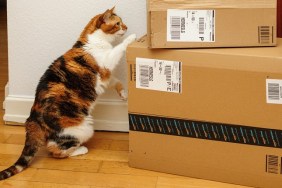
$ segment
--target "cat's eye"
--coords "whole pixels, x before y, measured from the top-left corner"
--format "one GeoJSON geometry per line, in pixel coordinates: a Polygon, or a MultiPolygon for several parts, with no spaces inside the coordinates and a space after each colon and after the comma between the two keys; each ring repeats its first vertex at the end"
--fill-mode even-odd
{"type": "Polygon", "coordinates": [[[120,22],[117,22],[116,25],[119,26],[120,26],[120,22]]]}

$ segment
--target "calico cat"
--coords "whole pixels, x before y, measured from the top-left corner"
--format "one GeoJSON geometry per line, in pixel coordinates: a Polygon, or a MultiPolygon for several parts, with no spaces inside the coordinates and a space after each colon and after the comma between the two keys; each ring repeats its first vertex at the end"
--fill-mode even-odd
{"type": "Polygon", "coordinates": [[[72,48],[52,63],[41,78],[37,87],[35,96],[35,100],[31,110],[30,115],[25,124],[26,130],[26,141],[21,155],[15,164],[0,173],[0,180],[8,178],[26,169],[40,147],[45,146],[54,158],[65,158],[71,156],[86,154],[89,150],[84,146],[80,146],[85,142],[92,137],[94,132],[93,127],[89,122],[91,112],[94,107],[95,101],[99,95],[103,94],[107,87],[114,87],[117,91],[121,98],[126,99],[126,95],[123,87],[120,81],[112,76],[112,71],[117,65],[124,54],[128,45],[136,39],[136,34],[130,35],[118,45],[114,46],[111,44],[123,36],[127,30],[127,26],[123,23],[121,18],[114,13],[114,8],[96,16],[90,21],[81,34],[78,40],[72,48]]]}

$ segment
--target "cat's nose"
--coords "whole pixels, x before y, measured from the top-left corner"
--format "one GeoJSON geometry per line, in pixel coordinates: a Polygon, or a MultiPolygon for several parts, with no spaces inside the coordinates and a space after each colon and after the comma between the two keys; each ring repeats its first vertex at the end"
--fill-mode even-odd
{"type": "Polygon", "coordinates": [[[127,26],[126,25],[122,25],[122,29],[125,31],[127,31],[127,26]]]}

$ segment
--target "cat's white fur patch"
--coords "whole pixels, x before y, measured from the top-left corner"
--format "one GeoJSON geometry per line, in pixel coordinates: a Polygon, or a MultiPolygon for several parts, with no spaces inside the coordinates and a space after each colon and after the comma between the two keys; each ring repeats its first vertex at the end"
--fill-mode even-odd
{"type": "Polygon", "coordinates": [[[88,149],[84,146],[79,146],[81,147],[78,147],[75,151],[70,154],[71,157],[81,155],[88,153],[88,149]]]}
{"type": "Polygon", "coordinates": [[[127,93],[124,89],[120,91],[121,99],[125,101],[126,101],[128,97],[127,93]]]}
{"type": "Polygon", "coordinates": [[[8,177],[10,177],[12,175],[9,171],[5,171],[8,177]]]}
{"type": "Polygon", "coordinates": [[[114,35],[108,35],[104,33],[101,29],[99,29],[92,34],[88,35],[88,40],[86,45],[84,45],[84,50],[85,50],[94,57],[97,63],[100,67],[105,67],[106,69],[107,63],[108,65],[107,60],[108,55],[113,47],[111,43],[116,40],[114,35]]]}
{"type": "Polygon", "coordinates": [[[53,141],[48,141],[47,146],[47,148],[52,146],[57,145],[57,143],[53,141]]]}
{"type": "Polygon", "coordinates": [[[91,115],[95,107],[96,103],[94,101],[90,106],[88,112],[88,114],[91,114],[87,116],[86,119],[86,120],[93,121],[93,119],[91,115]]]}
{"type": "Polygon", "coordinates": [[[30,161],[33,157],[29,156],[26,156],[24,157],[26,161],[30,161]]]}
{"type": "MultiPolygon", "coordinates": [[[[120,30],[114,34],[108,34],[104,33],[100,28],[93,33],[88,35],[88,40],[86,45],[84,45],[84,50],[88,53],[92,55],[95,59],[97,63],[101,68],[105,68],[111,71],[115,68],[123,56],[126,50],[127,46],[135,40],[136,40],[136,35],[134,34],[129,35],[128,37],[124,39],[121,43],[116,46],[111,45],[116,39],[121,38],[121,35],[125,34],[126,30],[120,30]]],[[[118,81],[114,78],[111,78],[106,80],[102,80],[99,74],[98,73],[95,89],[96,93],[99,95],[103,94],[109,85],[111,81],[111,79],[114,79],[113,83],[115,83],[118,81]]],[[[127,100],[127,95],[125,91],[121,91],[121,97],[123,100],[127,100]]]]}
{"type": "Polygon", "coordinates": [[[19,165],[16,165],[15,167],[19,173],[20,172],[23,171],[23,167],[19,165]]]}
{"type": "Polygon", "coordinates": [[[86,118],[81,125],[77,126],[69,127],[64,129],[62,133],[59,135],[70,135],[78,139],[80,143],[83,143],[90,139],[93,136],[94,132],[93,126],[91,125],[92,121],[90,120],[92,119],[90,116],[86,118]]]}
{"type": "Polygon", "coordinates": [[[97,78],[95,89],[96,93],[99,95],[103,94],[108,86],[109,84],[109,80],[105,81],[102,81],[100,75],[98,75],[97,78]]]}
{"type": "Polygon", "coordinates": [[[94,57],[97,63],[100,67],[103,67],[108,69],[111,71],[115,68],[124,54],[126,49],[129,44],[133,42],[136,38],[136,37],[135,33],[127,37],[123,42],[118,45],[114,47],[113,47],[112,43],[118,39],[119,37],[120,39],[120,34],[124,34],[126,32],[122,30],[121,30],[112,35],[104,33],[100,28],[93,33],[89,35],[88,36],[88,40],[86,45],[84,45],[84,50],[86,51],[94,57]]]}

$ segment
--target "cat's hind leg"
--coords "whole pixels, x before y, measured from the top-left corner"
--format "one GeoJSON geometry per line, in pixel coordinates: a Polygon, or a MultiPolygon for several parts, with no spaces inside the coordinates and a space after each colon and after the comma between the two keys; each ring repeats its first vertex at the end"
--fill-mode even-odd
{"type": "Polygon", "coordinates": [[[53,157],[58,158],[66,158],[70,156],[74,156],[72,154],[78,150],[81,147],[78,139],[72,136],[66,135],[60,135],[62,136],[57,136],[53,138],[48,140],[47,145],[47,149],[51,154],[53,157]]]}
{"type": "Polygon", "coordinates": [[[79,125],[75,126],[71,126],[66,128],[64,128],[62,132],[54,136],[51,136],[48,141],[47,147],[49,151],[54,155],[52,156],[59,158],[63,158],[71,156],[75,156],[85,154],[89,151],[88,150],[87,148],[80,145],[87,141],[93,136],[94,132],[92,121],[93,121],[91,116],[87,116],[83,122],[79,125]]]}

